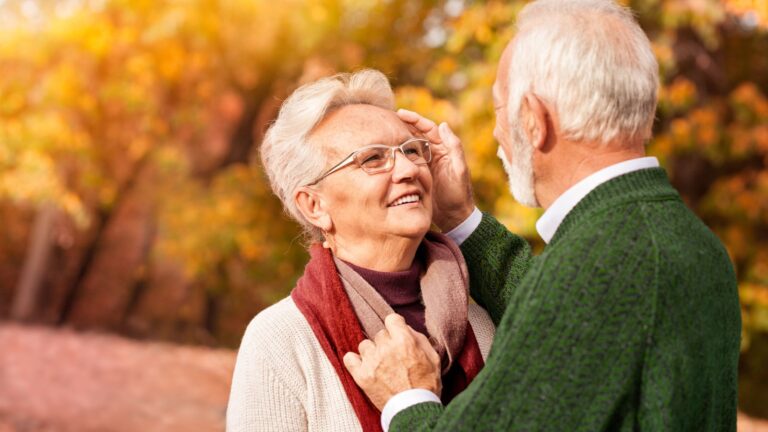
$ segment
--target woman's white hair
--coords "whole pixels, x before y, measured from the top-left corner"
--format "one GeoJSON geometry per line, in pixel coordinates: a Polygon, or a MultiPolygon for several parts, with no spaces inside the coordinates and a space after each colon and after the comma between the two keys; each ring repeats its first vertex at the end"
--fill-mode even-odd
{"type": "Polygon", "coordinates": [[[525,93],[532,92],[554,106],[564,138],[575,141],[595,141],[605,143],[615,140],[649,139],[656,107],[658,84],[658,66],[648,39],[635,20],[630,10],[609,0],[539,0],[527,5],[517,17],[517,33],[513,41],[511,60],[507,78],[509,83],[508,110],[510,124],[517,124],[520,104],[525,93]]]}
{"type": "Polygon", "coordinates": [[[328,163],[324,150],[311,142],[308,138],[317,125],[334,110],[346,105],[357,104],[367,104],[390,110],[394,109],[394,95],[388,80],[385,75],[378,71],[367,69],[352,73],[342,73],[301,86],[284,101],[276,119],[267,131],[260,149],[262,162],[274,192],[282,202],[287,213],[300,223],[311,241],[320,241],[323,237],[322,232],[303,217],[294,200],[294,192],[300,187],[309,183],[321,174],[328,163]]]}

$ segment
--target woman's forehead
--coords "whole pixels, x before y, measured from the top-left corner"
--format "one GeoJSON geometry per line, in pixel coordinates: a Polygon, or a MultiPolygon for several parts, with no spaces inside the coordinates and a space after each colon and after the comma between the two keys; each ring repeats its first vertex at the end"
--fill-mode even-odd
{"type": "Polygon", "coordinates": [[[313,133],[313,138],[319,140],[321,145],[330,152],[347,153],[366,145],[375,144],[398,145],[412,136],[407,126],[397,116],[395,112],[374,106],[358,104],[345,106],[329,114],[318,126],[313,133]]]}

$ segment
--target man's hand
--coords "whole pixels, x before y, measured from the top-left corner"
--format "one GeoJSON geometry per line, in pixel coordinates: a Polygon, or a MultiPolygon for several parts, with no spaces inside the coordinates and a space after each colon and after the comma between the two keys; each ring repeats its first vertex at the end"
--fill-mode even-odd
{"type": "Polygon", "coordinates": [[[367,339],[359,344],[359,355],[351,352],[344,356],[345,366],[356,382],[380,411],[391,397],[403,391],[416,388],[426,389],[439,396],[441,391],[441,368],[440,357],[423,334],[416,332],[406,324],[402,316],[390,313],[385,319],[385,329],[376,334],[373,341],[367,339]]]}
{"type": "Polygon", "coordinates": [[[400,109],[397,113],[401,120],[410,125],[412,129],[426,137],[431,142],[432,160],[430,164],[434,182],[433,193],[433,222],[444,232],[450,231],[470,216],[475,207],[473,199],[469,173],[460,140],[450,129],[446,123],[442,123],[438,126],[432,121],[412,111],[400,109]]]}

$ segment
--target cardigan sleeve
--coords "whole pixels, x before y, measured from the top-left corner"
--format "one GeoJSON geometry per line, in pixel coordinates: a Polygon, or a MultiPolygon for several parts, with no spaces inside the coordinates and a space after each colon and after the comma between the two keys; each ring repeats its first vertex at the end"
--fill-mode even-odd
{"type": "Polygon", "coordinates": [[[514,234],[490,215],[484,213],[480,225],[460,247],[467,263],[470,276],[470,288],[473,299],[488,311],[494,323],[498,325],[507,306],[512,293],[518,285],[530,266],[533,258],[530,246],[525,239],[514,234]]]}
{"type": "Polygon", "coordinates": [[[299,399],[282,377],[279,370],[279,365],[273,364],[276,359],[269,358],[263,350],[264,343],[259,343],[253,332],[246,332],[236,362],[226,416],[226,430],[229,432],[308,431],[308,424],[305,409],[299,399]],[[258,349],[260,344],[262,349],[258,349]]]}

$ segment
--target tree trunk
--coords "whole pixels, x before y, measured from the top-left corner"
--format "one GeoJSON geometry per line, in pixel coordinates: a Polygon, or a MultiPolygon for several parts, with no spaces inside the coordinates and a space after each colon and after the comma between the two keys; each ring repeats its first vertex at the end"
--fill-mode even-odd
{"type": "Polygon", "coordinates": [[[144,160],[139,163],[130,179],[122,189],[117,202],[110,211],[109,216],[102,221],[102,227],[90,254],[90,259],[86,262],[70,298],[65,311],[64,320],[77,328],[92,328],[120,330],[132,301],[137,282],[143,278],[143,268],[146,263],[149,250],[147,243],[152,241],[153,232],[154,200],[152,193],[154,185],[154,168],[144,160]]]}
{"type": "Polygon", "coordinates": [[[21,277],[17,286],[11,311],[11,318],[20,321],[31,321],[35,316],[52,248],[51,238],[56,215],[56,208],[51,204],[45,204],[37,212],[31,237],[22,269],[21,277]]]}

